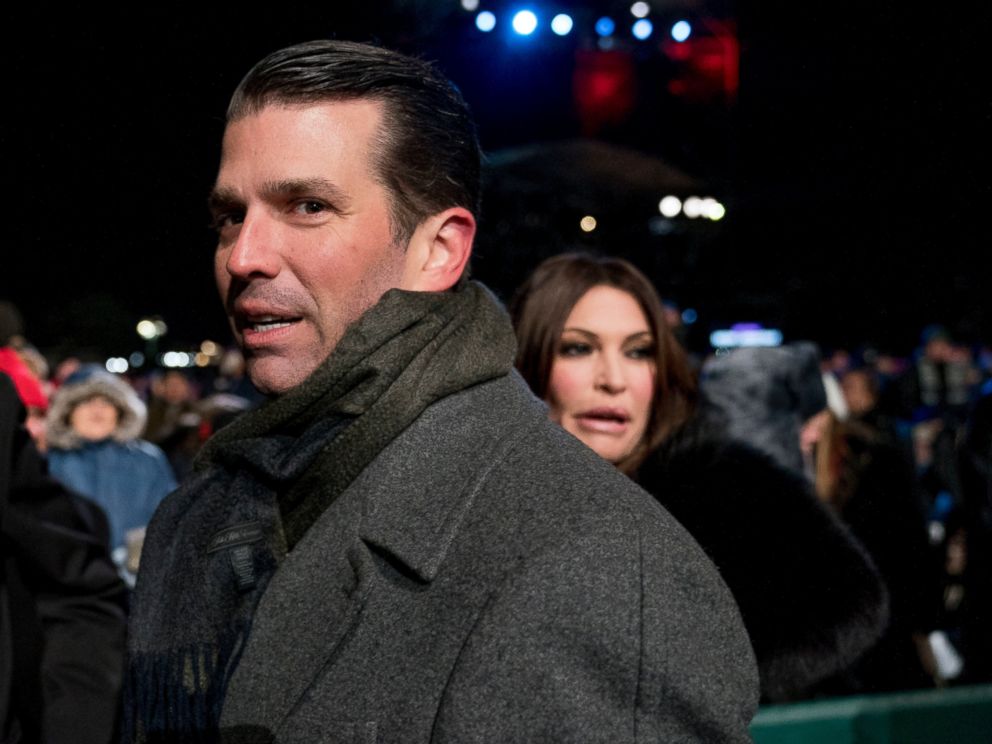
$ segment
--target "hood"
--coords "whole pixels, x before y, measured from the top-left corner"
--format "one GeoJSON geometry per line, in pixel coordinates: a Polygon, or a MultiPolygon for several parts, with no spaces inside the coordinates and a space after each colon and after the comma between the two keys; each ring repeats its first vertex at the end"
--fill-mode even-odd
{"type": "Polygon", "coordinates": [[[707,361],[703,368],[700,383],[702,411],[725,423],[727,434],[738,440],[742,440],[772,456],[778,463],[796,472],[802,472],[803,463],[799,445],[799,429],[807,419],[827,406],[827,399],[819,364],[819,353],[813,344],[804,342],[771,348],[743,348],[707,361]]]}
{"type": "Polygon", "coordinates": [[[78,382],[71,382],[64,385],[53,395],[47,417],[49,446],[62,449],[76,449],[87,443],[69,426],[69,417],[76,406],[94,396],[102,396],[113,402],[120,412],[118,424],[111,437],[115,441],[126,442],[138,439],[145,426],[147,415],[146,406],[128,384],[121,379],[107,373],[98,373],[78,382]]]}

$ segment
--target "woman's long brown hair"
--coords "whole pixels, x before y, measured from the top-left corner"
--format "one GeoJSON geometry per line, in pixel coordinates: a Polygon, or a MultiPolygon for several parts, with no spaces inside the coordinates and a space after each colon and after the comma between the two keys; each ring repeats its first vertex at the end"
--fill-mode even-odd
{"type": "Polygon", "coordinates": [[[650,419],[644,436],[632,452],[616,465],[620,470],[629,475],[634,473],[642,461],[693,414],[696,401],[696,382],[683,350],[666,323],[661,301],[651,282],[629,262],[619,258],[590,256],[583,254],[561,254],[541,263],[518,291],[511,305],[511,313],[518,338],[517,368],[537,396],[546,401],[551,373],[566,320],[577,302],[594,286],[609,286],[628,293],[636,300],[643,311],[654,339],[655,386],[650,419]]]}

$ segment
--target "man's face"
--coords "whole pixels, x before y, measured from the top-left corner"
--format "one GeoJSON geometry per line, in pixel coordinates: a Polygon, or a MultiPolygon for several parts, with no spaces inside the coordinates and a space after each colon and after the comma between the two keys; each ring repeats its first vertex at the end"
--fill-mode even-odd
{"type": "Polygon", "coordinates": [[[382,105],[377,101],[359,100],[303,106],[267,106],[258,113],[227,125],[220,168],[210,205],[220,234],[215,257],[215,276],[236,340],[245,352],[249,377],[262,392],[279,395],[298,385],[328,357],[348,327],[390,288],[403,287],[408,254],[392,240],[388,193],[373,177],[370,154],[382,115],[382,105]]]}

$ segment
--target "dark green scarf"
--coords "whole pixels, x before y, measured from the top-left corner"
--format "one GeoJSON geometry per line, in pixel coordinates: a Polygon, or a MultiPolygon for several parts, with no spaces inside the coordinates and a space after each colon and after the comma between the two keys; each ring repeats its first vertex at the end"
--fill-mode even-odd
{"type": "Polygon", "coordinates": [[[514,336],[505,312],[482,285],[471,283],[459,291],[446,293],[389,292],[347,331],[331,356],[303,384],[221,429],[204,447],[197,461],[196,474],[165,502],[149,528],[132,612],[125,714],[126,740],[214,741],[227,682],[236,665],[254,610],[279,562],[354,478],[430,404],[462,389],[508,374],[514,357],[514,336]]]}

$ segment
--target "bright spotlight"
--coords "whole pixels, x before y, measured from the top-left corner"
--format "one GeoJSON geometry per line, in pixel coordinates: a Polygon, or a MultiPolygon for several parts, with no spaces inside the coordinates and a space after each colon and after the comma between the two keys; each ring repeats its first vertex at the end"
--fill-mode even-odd
{"type": "Polygon", "coordinates": [[[604,16],[598,19],[595,25],[595,29],[597,34],[602,37],[607,37],[612,35],[615,30],[615,23],[612,18],[604,16]]]}
{"type": "Polygon", "coordinates": [[[682,202],[678,197],[669,195],[671,196],[665,196],[659,203],[659,212],[665,217],[670,218],[674,218],[681,212],[682,206],[682,202]]]}
{"type": "Polygon", "coordinates": [[[639,40],[645,40],[649,38],[653,31],[653,25],[650,20],[642,18],[634,23],[632,27],[632,35],[639,40]]]}
{"type": "Polygon", "coordinates": [[[638,2],[634,2],[630,7],[630,11],[633,16],[637,18],[645,18],[650,12],[650,5],[642,0],[638,0],[638,2]]]}
{"type": "Polygon", "coordinates": [[[105,367],[109,373],[122,374],[127,372],[129,367],[126,359],[119,357],[115,357],[106,359],[105,367]]]}
{"type": "Polygon", "coordinates": [[[482,11],[476,16],[476,20],[475,22],[478,29],[483,32],[490,32],[496,27],[496,17],[491,11],[482,11]]]}
{"type": "Polygon", "coordinates": [[[591,232],[596,229],[597,225],[597,220],[592,216],[588,215],[583,217],[580,221],[580,228],[585,232],[591,232]]]}
{"type": "Polygon", "coordinates": [[[469,12],[473,12],[478,9],[479,5],[479,0],[461,0],[461,7],[465,10],[469,12]]]}
{"type": "Polygon", "coordinates": [[[683,42],[687,40],[691,34],[692,28],[688,21],[680,20],[673,25],[671,29],[671,37],[677,42],[683,42]]]}
{"type": "Polygon", "coordinates": [[[683,212],[686,217],[693,219],[700,217],[703,213],[703,200],[695,196],[690,196],[683,202],[683,212]]]}
{"type": "Polygon", "coordinates": [[[551,24],[552,31],[557,35],[564,36],[568,34],[573,29],[573,20],[569,15],[562,13],[557,15],[552,19],[551,24]]]}
{"type": "Polygon", "coordinates": [[[715,202],[710,208],[708,216],[712,221],[717,221],[723,218],[726,214],[726,208],[719,202],[715,202]]]}
{"type": "Polygon", "coordinates": [[[152,320],[144,319],[137,324],[136,329],[138,335],[147,340],[153,339],[158,335],[155,323],[152,320]]]}
{"type": "Polygon", "coordinates": [[[532,34],[537,27],[538,23],[537,16],[531,10],[521,10],[515,14],[512,21],[512,25],[515,32],[524,36],[532,34]]]}

